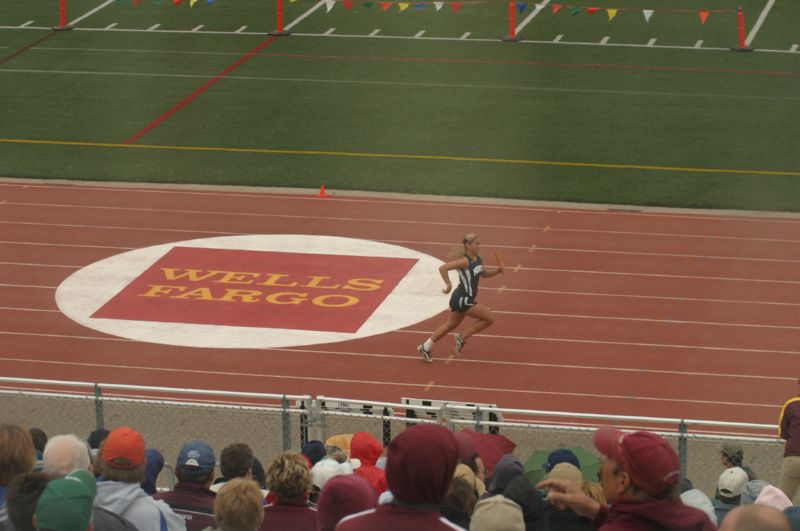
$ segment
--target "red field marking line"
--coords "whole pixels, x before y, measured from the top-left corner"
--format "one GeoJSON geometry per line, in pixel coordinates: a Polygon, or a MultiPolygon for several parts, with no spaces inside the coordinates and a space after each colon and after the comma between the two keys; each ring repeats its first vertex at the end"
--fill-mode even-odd
{"type": "Polygon", "coordinates": [[[2,65],[18,56],[34,47],[51,38],[60,32],[54,30],[49,33],[30,43],[18,49],[10,54],[0,58],[0,65],[2,65]]]}
{"type": "Polygon", "coordinates": [[[132,144],[173,115],[203,93],[255,55],[261,50],[276,40],[277,36],[272,36],[254,48],[207,82],[144,128],[126,140],[125,139],[124,144],[132,144]]]}

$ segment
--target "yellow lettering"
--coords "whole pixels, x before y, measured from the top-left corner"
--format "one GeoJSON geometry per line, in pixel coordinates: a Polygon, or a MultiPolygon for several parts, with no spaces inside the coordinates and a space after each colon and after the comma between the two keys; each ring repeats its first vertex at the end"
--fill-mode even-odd
{"type": "Polygon", "coordinates": [[[161,268],[167,280],[181,280],[186,278],[192,282],[199,282],[207,279],[224,272],[220,271],[208,270],[202,276],[201,273],[205,270],[198,270],[194,269],[182,270],[170,268],[161,268]]]}
{"type": "Polygon", "coordinates": [[[147,292],[142,294],[138,294],[138,296],[147,297],[153,297],[155,298],[163,295],[166,296],[171,296],[171,292],[175,290],[184,291],[186,288],[182,286],[153,285],[149,285],[149,288],[147,292]]]}
{"type": "Polygon", "coordinates": [[[344,290],[369,291],[374,291],[380,289],[384,281],[383,279],[356,278],[347,280],[347,284],[341,288],[344,290]]]}
{"type": "Polygon", "coordinates": [[[178,299],[189,299],[206,300],[210,301],[219,300],[214,298],[209,288],[197,288],[190,291],[173,297],[171,298],[178,299]]]}
{"type": "Polygon", "coordinates": [[[268,295],[265,299],[267,302],[275,304],[292,305],[298,305],[307,299],[308,293],[283,292],[279,292],[268,295]],[[287,296],[288,300],[281,300],[287,296]]]}
{"type": "Polygon", "coordinates": [[[257,273],[239,272],[225,272],[223,276],[217,280],[213,281],[216,283],[247,284],[252,284],[261,275],[257,273]],[[254,278],[247,278],[252,277],[254,278]]]}
{"type": "Polygon", "coordinates": [[[332,278],[331,277],[319,276],[310,275],[309,277],[311,280],[306,284],[300,287],[307,288],[334,289],[340,288],[340,284],[328,285],[321,285],[324,280],[332,278]]]}
{"type": "Polygon", "coordinates": [[[219,299],[220,301],[233,302],[238,298],[242,302],[248,303],[259,302],[258,296],[259,297],[264,294],[261,291],[232,289],[226,289],[225,294],[219,299]]]}
{"type": "Polygon", "coordinates": [[[281,274],[268,274],[268,279],[262,282],[257,285],[275,286],[280,287],[295,287],[299,283],[295,282],[284,284],[280,283],[280,279],[285,277],[289,277],[289,275],[281,274]]]}
{"type": "Polygon", "coordinates": [[[325,307],[331,307],[340,308],[354,305],[360,302],[359,298],[347,295],[337,295],[334,294],[330,295],[324,295],[313,298],[311,302],[315,305],[325,307]],[[344,301],[339,303],[329,302],[332,299],[344,299],[344,301]]]}

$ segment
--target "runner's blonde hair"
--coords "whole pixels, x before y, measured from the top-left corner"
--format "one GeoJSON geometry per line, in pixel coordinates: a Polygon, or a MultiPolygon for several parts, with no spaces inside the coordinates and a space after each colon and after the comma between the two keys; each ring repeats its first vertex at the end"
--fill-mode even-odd
{"type": "Polygon", "coordinates": [[[447,260],[455,260],[466,256],[466,246],[471,243],[475,241],[478,237],[478,235],[474,233],[466,233],[463,238],[461,246],[452,247],[447,255],[447,260]]]}

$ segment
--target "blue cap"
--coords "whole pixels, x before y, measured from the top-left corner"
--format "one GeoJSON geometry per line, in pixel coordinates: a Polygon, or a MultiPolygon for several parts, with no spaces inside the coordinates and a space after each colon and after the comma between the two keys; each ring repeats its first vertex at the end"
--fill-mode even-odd
{"type": "Polygon", "coordinates": [[[311,462],[312,466],[318,462],[326,456],[326,450],[324,445],[321,441],[317,440],[310,441],[302,447],[301,453],[307,456],[311,462]]]}
{"type": "Polygon", "coordinates": [[[544,470],[548,473],[559,463],[569,463],[580,469],[580,463],[576,455],[570,449],[559,449],[550,453],[547,460],[543,466],[544,470]]]}
{"type": "Polygon", "coordinates": [[[185,444],[181,449],[178,457],[177,464],[182,473],[195,476],[208,475],[214,468],[216,463],[214,451],[207,443],[200,441],[192,441],[185,444]]]}

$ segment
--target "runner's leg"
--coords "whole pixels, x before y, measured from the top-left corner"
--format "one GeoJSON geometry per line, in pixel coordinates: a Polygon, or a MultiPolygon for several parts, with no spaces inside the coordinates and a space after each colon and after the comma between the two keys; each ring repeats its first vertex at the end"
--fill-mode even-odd
{"type": "Polygon", "coordinates": [[[467,310],[466,314],[476,319],[465,331],[461,333],[461,337],[465,341],[472,335],[490,326],[494,323],[494,316],[489,307],[481,304],[476,304],[467,310]]]}

